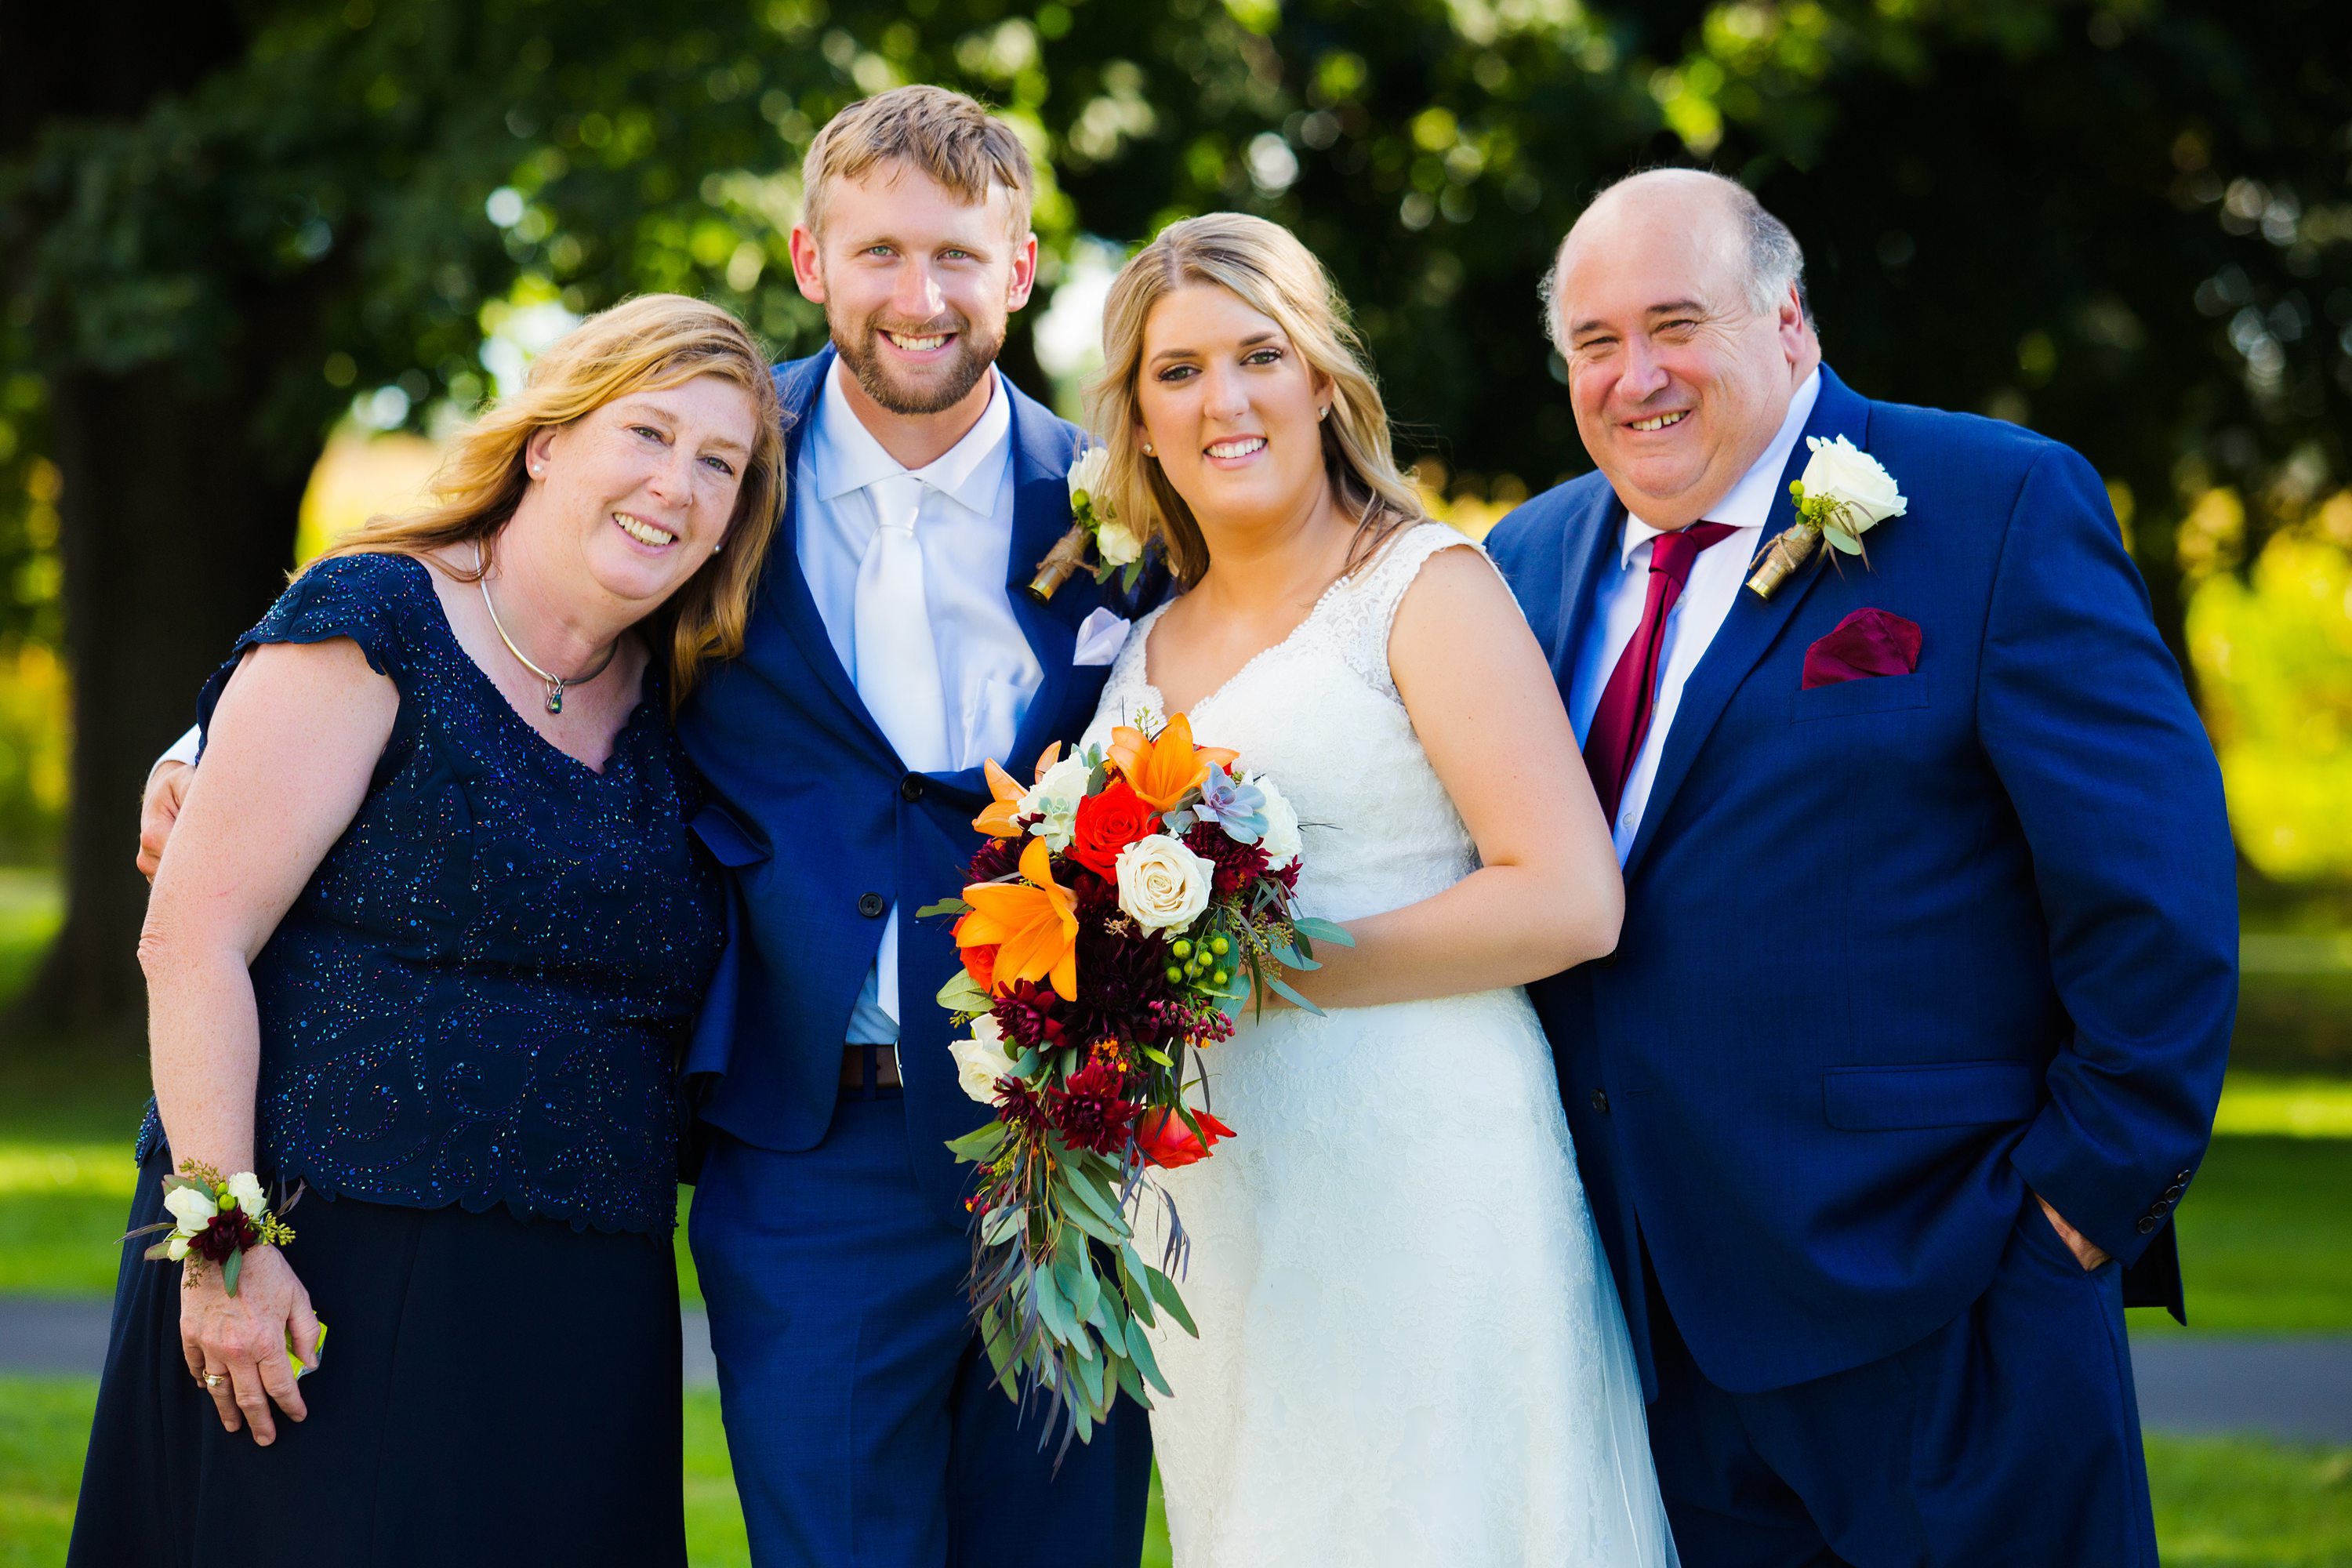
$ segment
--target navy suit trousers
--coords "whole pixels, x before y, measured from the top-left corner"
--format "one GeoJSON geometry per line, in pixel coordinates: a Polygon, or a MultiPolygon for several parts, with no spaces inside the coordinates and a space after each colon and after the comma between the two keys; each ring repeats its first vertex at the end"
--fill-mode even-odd
{"type": "Polygon", "coordinates": [[[726,1425],[754,1562],[765,1568],[997,1568],[1039,1560],[1071,1568],[1133,1568],[1139,1554],[1150,1478],[1149,1417],[1125,1399],[1089,1445],[1072,1443],[1057,1471],[1038,1411],[1024,1419],[997,1386],[967,1315],[968,1234],[944,1223],[915,1183],[902,1099],[843,1096],[824,1142],[809,1151],[777,1152],[717,1134],[695,1193],[689,1236],[710,1315],[726,1425]]]}
{"type": "Polygon", "coordinates": [[[1991,1285],[1966,1312],[1913,1346],[1858,1367],[1778,1390],[1732,1394],[1698,1372],[1658,1292],[1649,1298],[1660,1394],[1650,1412],[1652,1447],[1684,1568],[2155,1568],[2158,1561],[2116,1262],[2085,1272],[2029,1196],[2008,1241],[1991,1285]]]}

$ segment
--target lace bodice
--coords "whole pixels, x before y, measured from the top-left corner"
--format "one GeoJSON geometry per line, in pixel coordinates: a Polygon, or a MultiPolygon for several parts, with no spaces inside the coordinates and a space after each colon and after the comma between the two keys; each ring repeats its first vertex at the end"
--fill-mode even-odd
{"type": "MultiPolygon", "coordinates": [[[[1402,907],[1449,888],[1477,866],[1475,846],[1420,743],[1389,669],[1388,643],[1396,610],[1423,563],[1444,549],[1477,547],[1450,526],[1428,521],[1391,539],[1369,563],[1334,584],[1288,637],[1255,656],[1188,713],[1198,742],[1235,748],[1247,770],[1269,775],[1296,806],[1302,825],[1301,904],[1307,913],[1344,921],[1402,907]]],[[[1139,620],[1114,667],[1085,744],[1107,743],[1112,726],[1144,721],[1153,727],[1171,717],[1148,675],[1150,638],[1167,605],[1139,620]]]]}

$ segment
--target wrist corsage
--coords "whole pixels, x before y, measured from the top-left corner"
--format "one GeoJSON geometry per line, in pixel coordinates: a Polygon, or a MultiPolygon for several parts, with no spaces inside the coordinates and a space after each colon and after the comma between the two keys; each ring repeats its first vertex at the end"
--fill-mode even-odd
{"type": "Polygon", "coordinates": [[[1089,569],[1099,583],[1116,573],[1124,573],[1123,586],[1131,591],[1140,572],[1144,540],[1119,518],[1102,488],[1109,464],[1108,449],[1097,446],[1082,453],[1069,469],[1066,479],[1073,521],[1071,527],[1040,563],[1028,592],[1038,603],[1048,601],[1068,577],[1081,568],[1089,569]],[[1097,560],[1090,567],[1087,559],[1090,544],[1097,560]]]}
{"type": "Polygon", "coordinates": [[[226,1294],[236,1295],[242,1256],[256,1246],[279,1246],[293,1239],[294,1232],[271,1210],[257,1177],[248,1171],[224,1178],[212,1167],[190,1160],[163,1177],[165,1207],[173,1218],[135,1229],[124,1237],[125,1241],[161,1231],[172,1233],[147,1248],[145,1258],[184,1261],[184,1285],[194,1287],[201,1279],[205,1262],[219,1265],[226,1294]]]}

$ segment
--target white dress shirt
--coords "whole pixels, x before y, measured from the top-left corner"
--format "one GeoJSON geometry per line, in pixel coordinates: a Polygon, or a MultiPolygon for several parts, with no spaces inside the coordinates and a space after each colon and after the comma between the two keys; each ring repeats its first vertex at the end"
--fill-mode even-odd
{"type": "MultiPolygon", "coordinates": [[[[1634,842],[1684,689],[1738,598],[1780,486],[1780,478],[1818,398],[1821,379],[1817,369],[1794,394],[1782,425],[1759,458],[1704,517],[1737,530],[1698,555],[1679,599],[1665,619],[1659,680],[1649,730],[1624,782],[1618,815],[1610,826],[1621,866],[1634,842]]],[[[1609,677],[1638,628],[1646,599],[1654,540],[1662,532],[1628,512],[1613,563],[1604,567],[1594,591],[1595,613],[1589,621],[1574,674],[1570,716],[1580,747],[1584,743],[1609,677]]]]}
{"type": "MultiPolygon", "coordinates": [[[[1005,389],[992,368],[990,402],[973,427],[949,451],[913,475],[926,484],[916,529],[945,703],[953,768],[962,769],[993,757],[1018,773],[1009,752],[1030,701],[1045,675],[1016,618],[1006,589],[1014,523],[1014,479],[1011,411],[1005,389]]],[[[856,679],[855,608],[860,567],[878,523],[869,487],[882,478],[908,473],[862,424],[843,392],[845,369],[837,358],[811,411],[793,479],[797,559],[836,655],[856,679]]],[[[880,959],[867,977],[845,1037],[853,1042],[895,1042],[900,1008],[895,963],[899,910],[894,904],[884,925],[880,959]]]]}

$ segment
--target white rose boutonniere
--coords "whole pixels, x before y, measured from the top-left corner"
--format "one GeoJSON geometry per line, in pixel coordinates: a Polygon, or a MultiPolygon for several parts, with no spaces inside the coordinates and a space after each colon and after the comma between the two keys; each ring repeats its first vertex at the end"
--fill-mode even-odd
{"type": "Polygon", "coordinates": [[[1131,590],[1139,573],[1145,541],[1143,534],[1119,514],[1106,492],[1110,463],[1108,448],[1091,446],[1074,460],[1066,475],[1072,521],[1071,527],[1039,563],[1028,591],[1035,600],[1045,602],[1071,574],[1083,568],[1091,570],[1097,582],[1107,581],[1114,573],[1123,574],[1123,586],[1131,590]],[[1089,545],[1096,558],[1090,566],[1087,559],[1089,545]]]}
{"type": "Polygon", "coordinates": [[[1797,521],[1778,537],[1749,580],[1748,587],[1766,599],[1826,540],[1839,552],[1868,561],[1861,536],[1885,519],[1905,515],[1908,502],[1885,468],[1841,435],[1830,439],[1807,437],[1811,457],[1801,477],[1790,486],[1798,513],[1797,521]]]}

